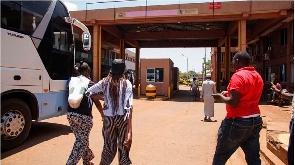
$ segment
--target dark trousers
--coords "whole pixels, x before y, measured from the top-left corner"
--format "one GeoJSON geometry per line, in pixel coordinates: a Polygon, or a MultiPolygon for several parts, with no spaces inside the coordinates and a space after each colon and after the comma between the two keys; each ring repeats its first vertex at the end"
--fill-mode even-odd
{"type": "Polygon", "coordinates": [[[288,154],[288,164],[290,165],[294,165],[294,119],[292,118],[290,122],[290,135],[289,139],[288,154]]]}
{"type": "Polygon", "coordinates": [[[224,165],[233,153],[240,147],[242,148],[245,154],[245,158],[248,165],[261,165],[260,154],[259,155],[260,148],[259,137],[260,137],[259,133],[262,128],[262,117],[251,117],[253,118],[224,119],[222,122],[220,127],[218,131],[218,136],[216,149],[213,160],[213,165],[224,165]]]}

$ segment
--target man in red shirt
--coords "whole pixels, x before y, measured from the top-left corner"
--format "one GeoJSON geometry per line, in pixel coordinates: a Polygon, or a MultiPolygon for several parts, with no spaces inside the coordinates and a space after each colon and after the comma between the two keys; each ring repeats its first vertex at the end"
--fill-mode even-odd
{"type": "Polygon", "coordinates": [[[226,109],[227,113],[225,118],[222,122],[218,132],[218,139],[216,149],[213,160],[213,165],[224,165],[233,153],[240,147],[243,149],[247,163],[253,165],[260,165],[261,163],[259,152],[260,151],[259,134],[262,127],[262,119],[260,116],[260,110],[258,105],[260,97],[262,93],[264,83],[259,73],[255,71],[255,68],[250,66],[250,56],[247,52],[242,51],[235,53],[232,63],[236,71],[232,76],[226,91],[216,94],[211,95],[217,100],[222,100],[226,105],[226,109]]]}

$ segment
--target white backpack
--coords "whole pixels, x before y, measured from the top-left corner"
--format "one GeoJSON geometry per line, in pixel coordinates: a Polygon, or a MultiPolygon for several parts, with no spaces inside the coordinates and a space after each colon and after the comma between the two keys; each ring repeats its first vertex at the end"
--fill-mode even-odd
{"type": "Polygon", "coordinates": [[[69,84],[69,91],[68,102],[70,106],[70,107],[75,109],[79,107],[85,93],[88,88],[88,85],[90,80],[84,76],[80,75],[82,76],[75,77],[71,77],[69,84]]]}

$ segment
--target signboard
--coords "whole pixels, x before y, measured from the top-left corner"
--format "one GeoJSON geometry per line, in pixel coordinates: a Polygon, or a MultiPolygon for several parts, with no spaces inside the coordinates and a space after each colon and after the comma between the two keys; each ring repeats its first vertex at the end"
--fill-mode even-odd
{"type": "Polygon", "coordinates": [[[215,3],[211,2],[210,1],[209,8],[210,9],[214,9],[212,8],[216,9],[220,9],[221,7],[221,2],[213,2],[215,3]]]}

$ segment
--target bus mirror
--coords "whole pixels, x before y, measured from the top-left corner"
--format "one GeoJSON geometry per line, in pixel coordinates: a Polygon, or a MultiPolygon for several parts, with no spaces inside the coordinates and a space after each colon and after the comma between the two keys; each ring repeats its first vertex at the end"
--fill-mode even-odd
{"type": "Polygon", "coordinates": [[[83,32],[82,37],[83,49],[88,51],[89,50],[91,49],[91,36],[89,32],[83,32]]]}

